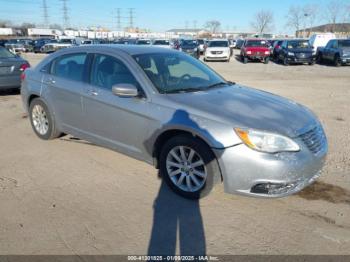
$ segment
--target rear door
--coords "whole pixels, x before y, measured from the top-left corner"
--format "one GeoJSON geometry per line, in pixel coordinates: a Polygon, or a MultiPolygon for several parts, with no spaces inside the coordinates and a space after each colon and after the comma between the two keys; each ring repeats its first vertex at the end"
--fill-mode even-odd
{"type": "Polygon", "coordinates": [[[49,103],[53,105],[54,114],[58,121],[62,126],[63,131],[64,131],[74,134],[84,129],[84,120],[82,112],[82,93],[84,92],[84,88],[87,65],[87,53],[69,53],[61,56],[53,60],[49,74],[45,74],[43,81],[43,86],[48,88],[50,94],[49,96],[52,101],[49,103]]]}

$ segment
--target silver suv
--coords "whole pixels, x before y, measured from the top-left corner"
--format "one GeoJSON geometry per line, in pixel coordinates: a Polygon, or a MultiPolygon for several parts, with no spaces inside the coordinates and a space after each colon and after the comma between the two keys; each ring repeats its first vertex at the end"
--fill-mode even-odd
{"type": "Polygon", "coordinates": [[[22,78],[22,98],[25,107],[28,111],[34,132],[41,138],[46,140],[56,138],[64,134],[69,134],[96,144],[104,146],[149,163],[160,169],[160,173],[169,186],[177,193],[188,198],[198,198],[206,195],[217,182],[223,181],[226,192],[265,197],[282,197],[299,191],[317,178],[323,165],[327,151],[327,140],[320,122],[310,110],[292,101],[258,90],[241,86],[225,80],[202,62],[178,51],[156,47],[138,46],[105,46],[82,46],[61,50],[45,58],[36,68],[26,70],[22,78]]]}

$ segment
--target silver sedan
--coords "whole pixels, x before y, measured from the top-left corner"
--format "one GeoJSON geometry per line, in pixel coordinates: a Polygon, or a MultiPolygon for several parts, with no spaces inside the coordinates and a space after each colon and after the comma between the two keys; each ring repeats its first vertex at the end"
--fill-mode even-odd
{"type": "Polygon", "coordinates": [[[104,146],[149,163],[160,169],[160,173],[168,185],[177,193],[188,198],[199,198],[208,194],[216,183],[223,181],[226,192],[262,197],[283,197],[299,191],[314,181],[320,174],[328,148],[325,134],[317,117],[307,108],[290,100],[268,93],[229,82],[200,61],[178,51],[156,47],[136,46],[105,45],[103,46],[81,46],[58,51],[44,59],[36,68],[26,70],[22,88],[22,98],[25,107],[28,111],[34,132],[41,138],[46,140],[56,138],[64,134],[69,134],[96,144],[104,146]]]}

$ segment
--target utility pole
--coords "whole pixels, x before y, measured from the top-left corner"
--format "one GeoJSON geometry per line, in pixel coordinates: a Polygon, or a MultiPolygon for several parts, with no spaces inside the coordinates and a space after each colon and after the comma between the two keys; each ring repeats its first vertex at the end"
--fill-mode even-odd
{"type": "Polygon", "coordinates": [[[117,30],[120,31],[121,31],[122,27],[121,29],[121,8],[117,8],[117,30]]]}
{"type": "Polygon", "coordinates": [[[134,26],[134,17],[135,19],[134,14],[135,8],[129,8],[129,28],[133,28],[134,26]]]}
{"type": "Polygon", "coordinates": [[[42,1],[43,17],[44,26],[48,28],[49,26],[49,20],[48,9],[47,2],[48,1],[44,0],[42,1]]]}
{"type": "Polygon", "coordinates": [[[67,1],[69,0],[60,0],[63,4],[62,10],[63,12],[63,22],[64,28],[68,28],[69,26],[69,8],[68,10],[67,1]]]}

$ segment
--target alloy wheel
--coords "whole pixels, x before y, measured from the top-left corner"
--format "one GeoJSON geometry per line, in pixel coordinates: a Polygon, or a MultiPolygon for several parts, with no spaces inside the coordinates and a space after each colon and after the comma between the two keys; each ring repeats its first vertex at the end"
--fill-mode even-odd
{"type": "Polygon", "coordinates": [[[200,190],[205,184],[207,177],[207,173],[204,162],[200,155],[193,149],[189,147],[183,146],[177,146],[172,149],[169,152],[166,159],[166,167],[168,175],[175,186],[186,192],[195,192],[200,190]]]}
{"type": "Polygon", "coordinates": [[[35,129],[40,135],[44,135],[48,132],[49,128],[49,121],[47,117],[47,115],[44,109],[41,105],[37,104],[33,107],[32,112],[32,119],[33,125],[35,129]]]}

